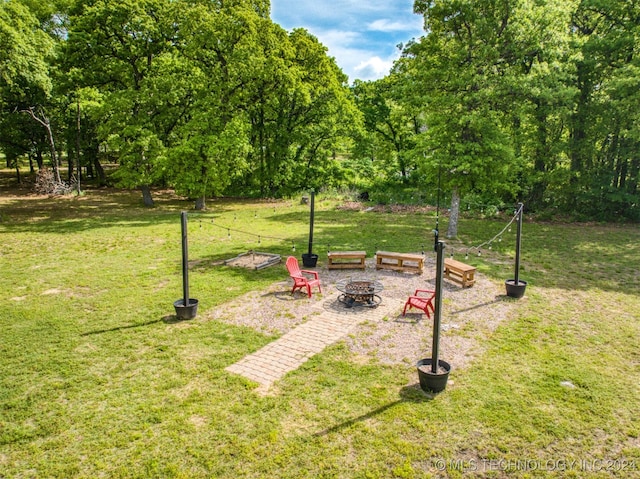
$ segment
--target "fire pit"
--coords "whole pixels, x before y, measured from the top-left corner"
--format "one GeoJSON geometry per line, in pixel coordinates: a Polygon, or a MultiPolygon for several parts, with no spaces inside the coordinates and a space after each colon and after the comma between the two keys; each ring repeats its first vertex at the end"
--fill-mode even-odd
{"type": "Polygon", "coordinates": [[[350,277],[336,282],[336,288],[342,293],[338,299],[349,308],[355,305],[360,305],[370,307],[377,307],[381,302],[381,297],[377,294],[383,290],[383,286],[380,282],[371,280],[352,280],[350,277]]]}

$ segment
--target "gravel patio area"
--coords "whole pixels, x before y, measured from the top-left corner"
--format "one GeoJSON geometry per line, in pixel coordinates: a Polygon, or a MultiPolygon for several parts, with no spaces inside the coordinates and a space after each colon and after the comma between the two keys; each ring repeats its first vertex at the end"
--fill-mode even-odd
{"type": "MultiPolygon", "coordinates": [[[[415,364],[418,359],[430,357],[433,322],[420,311],[414,309],[403,318],[402,310],[407,297],[418,288],[435,290],[435,254],[427,254],[423,274],[405,273],[375,269],[374,258],[366,259],[366,270],[328,270],[322,258],[317,268],[322,282],[322,295],[315,292],[310,300],[305,293],[290,294],[292,283],[283,264],[274,266],[282,269],[283,281],[274,283],[265,291],[249,293],[208,313],[204,318],[252,328],[260,332],[278,337],[310,319],[322,314],[323,310],[342,311],[346,314],[353,314],[356,308],[360,310],[357,314],[367,314],[367,307],[345,308],[338,300],[339,293],[334,284],[346,277],[379,280],[385,287],[380,295],[383,302],[393,302],[392,313],[376,320],[361,322],[353,332],[344,339],[357,361],[368,361],[374,359],[384,364],[415,364]]],[[[462,289],[459,284],[443,279],[443,303],[441,320],[440,357],[457,369],[465,368],[482,350],[485,338],[513,313],[518,301],[528,301],[526,297],[516,301],[506,296],[504,284],[492,281],[477,272],[475,286],[462,289]]]]}

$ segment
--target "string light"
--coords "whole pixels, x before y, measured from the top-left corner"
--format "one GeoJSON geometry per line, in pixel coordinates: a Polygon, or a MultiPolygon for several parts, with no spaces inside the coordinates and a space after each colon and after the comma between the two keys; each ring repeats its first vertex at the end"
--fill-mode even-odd
{"type": "Polygon", "coordinates": [[[465,259],[468,259],[468,254],[469,250],[474,249],[478,249],[478,256],[481,256],[481,248],[486,245],[491,251],[492,247],[492,244],[495,240],[502,241],[502,236],[507,230],[511,233],[511,226],[518,217],[520,210],[517,210],[514,215],[506,226],[497,234],[489,240],[477,246],[473,247],[467,249],[467,253],[465,255],[465,259]]]}

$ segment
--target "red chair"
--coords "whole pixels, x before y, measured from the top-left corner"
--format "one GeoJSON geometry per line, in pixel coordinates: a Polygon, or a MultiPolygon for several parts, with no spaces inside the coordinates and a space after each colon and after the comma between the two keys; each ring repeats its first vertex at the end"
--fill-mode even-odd
{"type": "Polygon", "coordinates": [[[435,313],[435,309],[433,304],[433,300],[435,297],[435,291],[431,290],[416,289],[414,295],[410,296],[406,302],[404,308],[403,312],[403,316],[405,316],[407,308],[411,308],[414,307],[421,310],[426,314],[428,318],[431,318],[430,310],[435,313]]]}
{"type": "Polygon", "coordinates": [[[312,297],[311,288],[316,285],[321,294],[321,283],[317,272],[306,270],[300,270],[297,258],[289,256],[286,262],[286,266],[289,273],[294,282],[291,294],[293,294],[297,288],[298,289],[306,288],[308,297],[312,297]]]}

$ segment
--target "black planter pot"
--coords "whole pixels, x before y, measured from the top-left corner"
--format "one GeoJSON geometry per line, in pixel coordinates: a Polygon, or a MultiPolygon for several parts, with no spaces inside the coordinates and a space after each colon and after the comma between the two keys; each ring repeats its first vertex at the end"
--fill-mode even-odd
{"type": "Polygon", "coordinates": [[[302,256],[303,265],[306,267],[316,267],[318,258],[318,255],[314,254],[303,253],[302,256]]]}
{"type": "Polygon", "coordinates": [[[174,302],[174,306],[178,319],[185,320],[191,319],[195,318],[197,312],[198,300],[193,298],[189,298],[188,305],[185,306],[184,299],[180,299],[174,302]]]}
{"type": "Polygon", "coordinates": [[[446,387],[451,368],[450,364],[442,360],[438,360],[439,369],[437,373],[431,372],[433,362],[432,358],[425,358],[427,359],[422,359],[417,362],[417,367],[420,385],[421,389],[426,392],[430,392],[437,393],[443,391],[446,387]]]}
{"type": "Polygon", "coordinates": [[[525,292],[527,284],[525,281],[519,280],[517,284],[514,279],[510,279],[505,281],[506,291],[507,296],[515,298],[522,298],[525,292]]]}

